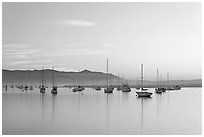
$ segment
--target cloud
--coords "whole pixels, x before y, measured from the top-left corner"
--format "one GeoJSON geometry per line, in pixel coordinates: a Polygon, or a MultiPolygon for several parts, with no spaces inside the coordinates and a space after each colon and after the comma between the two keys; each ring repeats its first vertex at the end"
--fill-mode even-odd
{"type": "Polygon", "coordinates": [[[24,67],[28,65],[33,65],[34,63],[39,64],[39,61],[41,62],[44,60],[40,60],[37,62],[36,62],[33,60],[37,58],[35,56],[41,53],[41,51],[32,47],[32,45],[26,44],[5,44],[3,45],[2,46],[2,63],[3,67],[5,67],[9,66],[10,67],[8,68],[17,66],[20,67],[24,67]]]}
{"type": "Polygon", "coordinates": [[[7,45],[3,45],[2,48],[2,52],[3,58],[4,60],[8,60],[21,59],[26,58],[33,55],[40,53],[40,51],[36,49],[32,48],[32,46],[31,45],[21,44],[5,44],[7,45]]]}
{"type": "Polygon", "coordinates": [[[14,61],[6,63],[8,65],[18,65],[27,64],[31,62],[29,61],[14,61]]]}
{"type": "Polygon", "coordinates": [[[56,25],[64,26],[68,26],[83,27],[88,27],[95,26],[95,23],[91,21],[80,20],[70,19],[69,20],[65,20],[53,21],[52,23],[56,25]]]}
{"type": "Polygon", "coordinates": [[[3,47],[3,49],[7,49],[10,48],[8,49],[13,48],[18,48],[18,49],[22,48],[26,48],[31,47],[31,45],[23,44],[5,44],[1,47],[3,47]]]}
{"type": "Polygon", "coordinates": [[[50,57],[59,56],[65,56],[80,55],[100,55],[109,53],[109,51],[101,50],[85,49],[69,49],[65,50],[61,50],[47,53],[45,53],[42,55],[40,56],[52,56],[50,57]]]}
{"type": "Polygon", "coordinates": [[[115,48],[119,47],[119,45],[113,44],[104,44],[101,46],[109,48],[115,48]]]}
{"type": "Polygon", "coordinates": [[[16,60],[14,61],[4,61],[3,64],[4,67],[9,67],[9,68],[13,67],[15,68],[16,66],[24,68],[42,68],[44,66],[48,65],[53,62],[55,61],[51,60],[34,60],[36,61],[30,60],[16,60]]]}
{"type": "Polygon", "coordinates": [[[80,47],[85,45],[87,44],[81,43],[73,43],[73,44],[61,42],[55,41],[49,41],[49,43],[57,46],[61,46],[72,47],[80,47]]]}

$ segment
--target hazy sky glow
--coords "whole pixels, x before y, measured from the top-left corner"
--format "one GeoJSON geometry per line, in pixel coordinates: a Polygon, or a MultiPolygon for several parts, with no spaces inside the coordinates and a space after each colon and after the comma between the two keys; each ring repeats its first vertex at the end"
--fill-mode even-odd
{"type": "Polygon", "coordinates": [[[53,66],[59,70],[74,70],[89,69],[95,71],[106,71],[106,58],[109,58],[109,64],[110,72],[117,75],[123,73],[125,78],[136,79],[140,76],[140,63],[144,64],[145,79],[152,80],[156,80],[156,69],[158,69],[165,80],[168,71],[170,75],[170,79],[196,79],[201,78],[202,69],[201,56],[201,30],[202,24],[201,7],[201,3],[3,3],[2,24],[3,33],[2,54],[3,60],[2,64],[4,69],[41,69],[42,67],[49,68],[53,66]]]}

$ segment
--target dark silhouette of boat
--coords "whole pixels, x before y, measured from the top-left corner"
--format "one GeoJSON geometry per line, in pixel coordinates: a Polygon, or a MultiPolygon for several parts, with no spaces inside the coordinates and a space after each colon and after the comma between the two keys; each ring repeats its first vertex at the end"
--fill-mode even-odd
{"type": "Polygon", "coordinates": [[[29,89],[30,90],[32,91],[33,90],[33,86],[30,86],[29,89]]]}
{"type": "MultiPolygon", "coordinates": [[[[73,92],[78,91],[79,91],[79,92],[84,90],[85,89],[82,85],[81,87],[82,83],[81,82],[81,85],[77,85],[73,90],[73,92]]],[[[78,77],[79,74],[79,69],[77,75],[78,77]]],[[[79,83],[79,77],[77,78],[78,80],[79,83]]]]}
{"type": "Polygon", "coordinates": [[[45,93],[46,89],[44,85],[44,68],[42,68],[41,82],[40,91],[40,93],[45,93]]]}
{"type": "Polygon", "coordinates": [[[120,91],[122,90],[121,86],[117,86],[117,90],[120,91]]]}
{"type": "Polygon", "coordinates": [[[77,91],[83,91],[84,89],[84,87],[79,85],[76,87],[77,91]]]}
{"type": "Polygon", "coordinates": [[[180,90],[181,88],[181,86],[177,85],[173,88],[176,90],[180,90]]]}
{"type": "Polygon", "coordinates": [[[22,90],[23,91],[24,91],[24,87],[21,85],[22,86],[18,86],[18,89],[22,90]]]}
{"type": "Polygon", "coordinates": [[[93,88],[97,91],[101,90],[101,86],[98,85],[97,78],[96,81],[97,83],[95,87],[93,84],[93,88]]]}
{"type": "Polygon", "coordinates": [[[166,91],[166,88],[162,87],[157,87],[159,88],[155,88],[155,93],[161,94],[161,93],[166,91]]]}
{"type": "Polygon", "coordinates": [[[54,68],[53,66],[52,77],[52,87],[53,87],[51,91],[51,94],[55,95],[55,93],[56,95],[58,90],[57,86],[54,86],[54,68]]]}
{"type": "Polygon", "coordinates": [[[119,74],[118,74],[117,87],[117,91],[121,91],[122,89],[120,85],[119,87],[119,80],[120,82],[119,78],[119,74]]]}
{"type": "MultiPolygon", "coordinates": [[[[145,91],[144,93],[143,82],[143,64],[141,64],[141,91],[136,92],[138,98],[139,97],[151,97],[151,96],[153,93],[145,91]]],[[[146,89],[145,88],[145,90],[146,90],[146,89]]]]}
{"type": "Polygon", "coordinates": [[[30,88],[26,85],[25,87],[24,87],[25,92],[26,91],[30,88]]]}
{"type": "Polygon", "coordinates": [[[84,87],[79,85],[75,87],[71,90],[74,92],[80,91],[79,92],[84,90],[84,87]]]}
{"type": "Polygon", "coordinates": [[[160,94],[163,92],[162,88],[158,86],[159,82],[158,83],[158,78],[159,72],[157,68],[157,88],[155,88],[155,93],[160,94]]]}
{"type": "Polygon", "coordinates": [[[170,87],[169,84],[169,71],[167,74],[167,85],[166,90],[169,90],[167,91],[172,90],[180,90],[181,88],[181,86],[179,85],[173,86],[175,87],[170,87]]]}
{"type": "Polygon", "coordinates": [[[113,93],[113,89],[115,89],[113,87],[109,87],[108,84],[108,58],[107,61],[107,88],[104,89],[104,93],[113,93]]]}
{"type": "Polygon", "coordinates": [[[72,90],[73,92],[77,92],[77,88],[73,88],[72,90]]]}
{"type": "Polygon", "coordinates": [[[113,93],[113,88],[109,87],[108,87],[104,89],[104,93],[113,93]]]}
{"type": "Polygon", "coordinates": [[[181,86],[177,85],[173,87],[169,87],[165,89],[167,90],[180,90],[181,88],[181,86]]]}
{"type": "Polygon", "coordinates": [[[45,87],[43,84],[40,89],[40,93],[45,93],[46,88],[45,87]]]}
{"type": "Polygon", "coordinates": [[[57,86],[53,86],[53,90],[52,88],[51,93],[54,94],[52,95],[57,94],[57,88],[58,90],[57,86]]]}
{"type": "Polygon", "coordinates": [[[95,89],[96,90],[98,91],[102,89],[101,88],[100,86],[96,86],[95,89]]]}
{"type": "Polygon", "coordinates": [[[131,90],[126,80],[126,83],[122,85],[121,90],[122,88],[122,92],[131,92],[131,90]]]}

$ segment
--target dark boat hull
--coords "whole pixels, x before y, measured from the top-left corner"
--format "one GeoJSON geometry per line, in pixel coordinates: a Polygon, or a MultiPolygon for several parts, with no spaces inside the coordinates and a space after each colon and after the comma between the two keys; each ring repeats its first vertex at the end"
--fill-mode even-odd
{"type": "Polygon", "coordinates": [[[97,91],[102,89],[100,87],[96,87],[95,90],[97,90],[97,91]]]}
{"type": "Polygon", "coordinates": [[[138,97],[152,97],[150,96],[154,93],[148,92],[136,92],[138,97]]]}
{"type": "Polygon", "coordinates": [[[122,92],[131,92],[131,89],[122,89],[122,92]]]}
{"type": "Polygon", "coordinates": [[[113,93],[113,89],[111,88],[107,88],[109,89],[104,89],[104,93],[113,93]]]}
{"type": "Polygon", "coordinates": [[[77,92],[77,89],[75,88],[71,90],[74,92],[77,92]]]}
{"type": "Polygon", "coordinates": [[[55,87],[51,90],[51,94],[57,94],[57,87],[55,87]]]}
{"type": "Polygon", "coordinates": [[[46,88],[45,90],[45,88],[41,88],[40,91],[40,93],[45,93],[46,88]]]}
{"type": "Polygon", "coordinates": [[[121,91],[121,88],[119,87],[116,89],[119,91],[121,91]]]}
{"type": "Polygon", "coordinates": [[[155,93],[160,94],[163,92],[167,91],[166,90],[165,88],[155,88],[155,93]]]}
{"type": "Polygon", "coordinates": [[[83,91],[83,89],[79,89],[76,91],[83,91]]]}
{"type": "Polygon", "coordinates": [[[162,94],[162,91],[155,91],[155,93],[160,94],[162,94]]]}
{"type": "Polygon", "coordinates": [[[52,93],[53,95],[58,93],[56,92],[58,91],[51,91],[51,95],[52,93]]]}

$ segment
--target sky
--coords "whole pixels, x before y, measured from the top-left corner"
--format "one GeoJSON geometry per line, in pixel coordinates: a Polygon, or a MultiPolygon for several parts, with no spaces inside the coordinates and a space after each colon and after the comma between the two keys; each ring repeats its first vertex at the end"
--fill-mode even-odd
{"type": "Polygon", "coordinates": [[[26,70],[31,69],[51,68],[54,66],[56,70],[71,71],[79,71],[85,69],[96,71],[106,72],[106,59],[109,58],[109,73],[122,76],[127,79],[139,79],[140,75],[140,64],[144,64],[144,80],[156,80],[156,69],[159,69],[159,75],[164,81],[167,77],[168,71],[170,80],[177,80],[198,79],[202,78],[202,59],[201,46],[202,10],[201,3],[195,2],[187,3],[183,2],[167,3],[150,2],[140,3],[141,2],[126,3],[122,2],[118,3],[93,3],[89,2],[83,3],[79,2],[75,3],[68,2],[64,3],[4,3],[2,5],[2,68],[11,70],[20,69],[26,70]]]}

